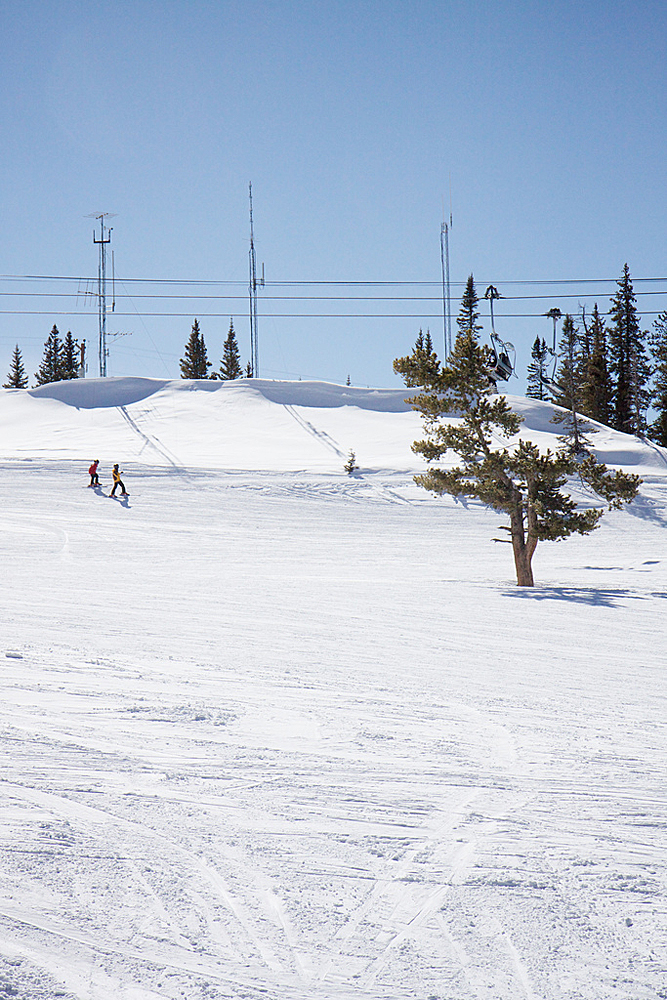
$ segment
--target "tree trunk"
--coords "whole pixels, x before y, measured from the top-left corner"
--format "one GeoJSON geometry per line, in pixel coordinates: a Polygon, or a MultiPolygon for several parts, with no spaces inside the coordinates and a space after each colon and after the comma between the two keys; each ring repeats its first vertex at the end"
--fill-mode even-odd
{"type": "Polygon", "coordinates": [[[517,579],[517,586],[533,587],[534,583],[531,562],[531,556],[528,549],[525,544],[517,544],[517,542],[513,537],[513,544],[514,556],[517,579]]]}
{"type": "Polygon", "coordinates": [[[529,537],[527,545],[526,540],[524,522],[521,508],[520,499],[516,506],[516,510],[511,513],[511,534],[518,586],[534,587],[534,583],[531,562],[536,545],[536,541],[529,537]]]}

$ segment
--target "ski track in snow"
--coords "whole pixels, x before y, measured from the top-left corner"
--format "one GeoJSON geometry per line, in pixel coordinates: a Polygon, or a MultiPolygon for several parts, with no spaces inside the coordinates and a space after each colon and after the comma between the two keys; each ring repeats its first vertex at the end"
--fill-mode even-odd
{"type": "Polygon", "coordinates": [[[182,465],[156,437],[155,435],[144,432],[139,425],[139,420],[148,416],[155,418],[156,414],[154,406],[144,408],[140,411],[135,410],[132,417],[125,406],[119,406],[118,410],[129,427],[143,441],[143,446],[139,451],[140,457],[146,448],[151,448],[175,470],[182,470],[182,465]]]}
{"type": "MultiPolygon", "coordinates": [[[[664,654],[667,566],[662,554],[667,498],[664,481],[648,479],[635,511],[610,514],[593,536],[537,549],[535,590],[516,591],[508,547],[491,543],[499,518],[477,507],[429,497],[402,474],[367,476],[189,471],[155,438],[170,469],[134,465],[126,480],[131,495],[126,507],[86,489],[80,462],[2,463],[2,480],[8,487],[0,516],[2,636],[3,694],[0,719],[5,764],[0,782],[0,994],[24,1000],[167,1000],[369,998],[451,1000],[640,1000],[667,996],[667,822],[664,654]]],[[[134,404],[135,433],[144,433],[134,404]]]]}

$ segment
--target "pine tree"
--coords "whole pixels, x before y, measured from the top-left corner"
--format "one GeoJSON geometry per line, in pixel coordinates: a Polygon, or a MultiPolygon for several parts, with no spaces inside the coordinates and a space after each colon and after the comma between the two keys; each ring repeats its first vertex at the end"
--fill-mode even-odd
{"type": "Polygon", "coordinates": [[[635,436],[641,437],[646,433],[647,427],[646,414],[651,401],[650,383],[652,372],[646,352],[645,340],[648,335],[647,331],[642,331],[642,344],[637,343],[632,346],[630,357],[631,393],[632,405],[632,421],[635,436]]]}
{"type": "Polygon", "coordinates": [[[200,334],[197,319],[195,319],[189,339],[186,344],[183,358],[181,358],[180,363],[181,377],[185,379],[198,378],[197,367],[199,351],[199,338],[200,334]]]}
{"type": "Polygon", "coordinates": [[[552,401],[557,405],[568,409],[573,402],[578,403],[580,384],[580,369],[579,336],[577,328],[571,315],[566,313],[557,350],[559,362],[551,393],[552,401]]]}
{"type": "Polygon", "coordinates": [[[436,353],[434,352],[429,331],[425,338],[420,328],[412,354],[403,358],[397,359],[393,362],[394,371],[404,377],[409,387],[425,386],[431,378],[435,376],[440,369],[440,363],[436,353]]]}
{"type": "Polygon", "coordinates": [[[651,401],[656,413],[656,420],[650,425],[648,433],[651,439],[663,447],[667,447],[667,311],[663,311],[653,323],[653,330],[649,335],[649,344],[653,363],[653,381],[651,397],[651,401]]]}
{"type": "Polygon", "coordinates": [[[79,344],[73,337],[71,331],[68,331],[61,350],[61,378],[65,380],[79,378],[79,344]]]}
{"type": "Polygon", "coordinates": [[[21,352],[17,343],[13,353],[11,367],[8,376],[8,382],[2,386],[5,388],[27,388],[28,382],[23,363],[21,352]]]}
{"type": "Polygon", "coordinates": [[[611,387],[607,365],[607,333],[604,321],[600,314],[596,303],[594,307],[590,324],[586,323],[585,313],[582,312],[582,321],[586,334],[590,352],[582,374],[581,413],[603,424],[609,424],[611,417],[611,387]]]}
{"type": "Polygon", "coordinates": [[[647,383],[649,376],[645,347],[646,332],[641,331],[636,306],[636,300],[627,262],[618,283],[618,290],[611,302],[610,316],[613,322],[610,328],[608,340],[609,370],[612,376],[612,424],[616,429],[629,433],[641,434],[645,425],[645,412],[648,401],[647,383]]]}
{"type": "Polygon", "coordinates": [[[62,377],[62,344],[57,327],[55,323],[44,346],[44,353],[41,365],[35,376],[38,385],[43,385],[49,383],[60,381],[62,377]]]}
{"type": "Polygon", "coordinates": [[[464,333],[469,332],[475,335],[483,329],[482,325],[479,321],[480,317],[478,306],[479,301],[474,282],[473,274],[470,274],[467,280],[458,316],[456,321],[460,333],[464,333]]]}
{"type": "Polygon", "coordinates": [[[230,319],[230,323],[228,335],[223,346],[223,356],[220,368],[219,377],[224,380],[232,380],[242,377],[243,371],[240,361],[240,356],[232,319],[230,319]]]}
{"type": "Polygon", "coordinates": [[[199,337],[197,360],[197,369],[199,373],[196,377],[203,379],[208,379],[209,377],[208,370],[212,367],[212,363],[208,361],[207,350],[203,335],[199,330],[198,323],[195,318],[194,326],[196,326],[199,337]]]}
{"type": "MultiPolygon", "coordinates": [[[[408,401],[423,416],[426,438],[412,445],[413,452],[424,456],[429,463],[438,460],[450,450],[460,457],[459,467],[445,469],[431,468],[427,473],[414,477],[418,484],[435,493],[474,497],[508,517],[518,586],[533,586],[532,559],[539,540],[562,540],[573,533],[586,534],[595,528],[603,513],[600,509],[579,510],[565,489],[568,477],[576,474],[613,509],[636,497],[640,481],[637,477],[618,472],[612,474],[591,456],[579,460],[566,449],[541,453],[533,442],[520,440],[511,447],[497,447],[497,437],[511,438],[517,435],[523,418],[512,411],[504,396],[491,395],[488,380],[488,349],[481,348],[473,331],[458,334],[454,349],[447,365],[432,376],[423,391],[408,401]],[[453,424],[447,417],[455,413],[459,419],[453,424]]],[[[405,369],[406,384],[418,385],[409,365],[398,365],[405,369]]]]}
{"type": "Polygon", "coordinates": [[[541,400],[546,400],[548,395],[547,386],[547,375],[546,370],[549,351],[545,340],[537,336],[533,345],[531,353],[532,360],[527,369],[527,388],[526,395],[530,398],[541,400]]]}
{"type": "Polygon", "coordinates": [[[344,465],[344,471],[346,471],[348,475],[352,475],[359,470],[359,466],[356,463],[356,456],[354,450],[351,449],[349,452],[347,461],[344,465]]]}
{"type": "Polygon", "coordinates": [[[560,364],[552,398],[554,403],[566,411],[551,418],[554,423],[563,425],[564,433],[559,439],[575,456],[585,453],[589,443],[586,436],[592,429],[579,415],[583,393],[583,380],[582,373],[585,363],[582,357],[580,336],[571,314],[566,314],[563,325],[559,349],[560,364]]]}
{"type": "Polygon", "coordinates": [[[208,379],[208,369],[212,366],[207,357],[207,352],[203,336],[200,331],[198,321],[195,317],[190,337],[185,346],[185,353],[180,362],[181,377],[185,379],[208,379]]]}

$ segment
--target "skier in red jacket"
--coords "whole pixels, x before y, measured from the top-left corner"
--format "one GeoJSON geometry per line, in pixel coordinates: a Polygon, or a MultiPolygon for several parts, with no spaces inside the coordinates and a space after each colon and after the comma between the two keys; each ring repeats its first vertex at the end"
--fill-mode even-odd
{"type": "Polygon", "coordinates": [[[88,471],[91,478],[89,485],[91,487],[100,485],[97,470],[99,464],[99,460],[95,460],[90,466],[88,471]]]}

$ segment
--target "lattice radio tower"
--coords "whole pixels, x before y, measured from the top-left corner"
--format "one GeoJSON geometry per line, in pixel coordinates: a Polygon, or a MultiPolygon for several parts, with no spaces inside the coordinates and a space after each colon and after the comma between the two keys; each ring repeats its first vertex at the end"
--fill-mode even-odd
{"type": "Polygon", "coordinates": [[[100,239],[93,230],[93,243],[99,245],[98,284],[99,339],[99,371],[100,377],[107,377],[107,364],[108,350],[106,342],[107,337],[106,324],[107,307],[106,302],[106,249],[111,240],[112,227],[106,227],[106,237],[105,233],[105,218],[114,218],[114,213],[95,213],[88,217],[97,219],[100,223],[100,239]]]}

